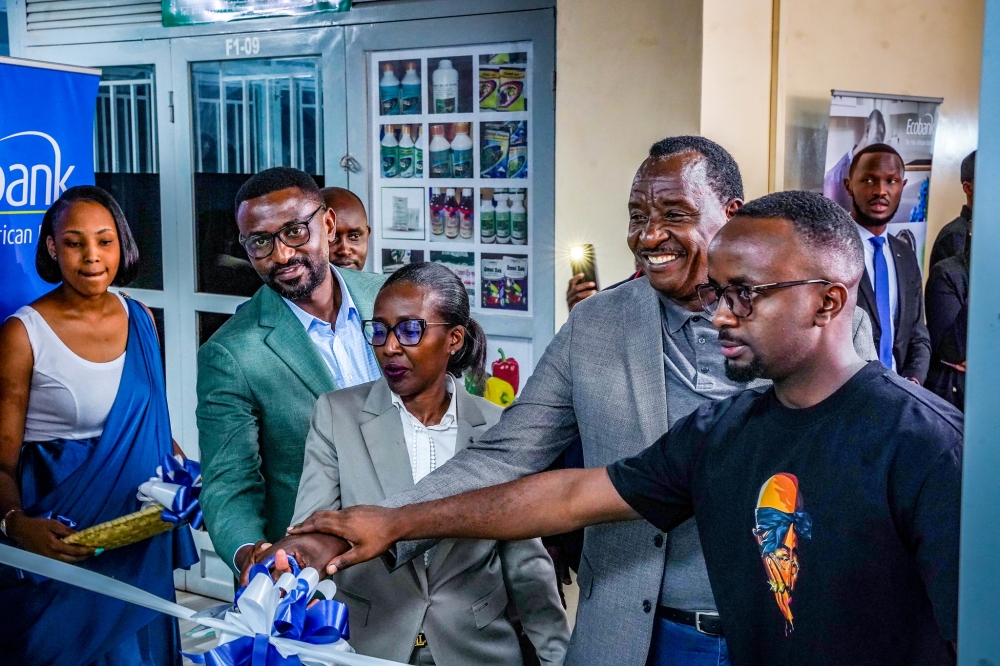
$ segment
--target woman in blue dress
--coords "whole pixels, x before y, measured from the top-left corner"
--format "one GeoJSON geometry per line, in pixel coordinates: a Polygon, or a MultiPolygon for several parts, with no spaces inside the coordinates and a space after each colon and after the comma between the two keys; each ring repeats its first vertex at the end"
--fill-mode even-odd
{"type": "MultiPolygon", "coordinates": [[[[35,260],[40,277],[59,286],[13,315],[0,327],[0,537],[26,550],[90,569],[173,600],[173,569],[191,565],[198,559],[187,527],[133,545],[106,552],[61,541],[76,525],[84,528],[139,510],[138,485],[152,476],[162,457],[174,451],[167,410],[159,345],[152,315],[143,304],[108,291],[111,286],[126,286],[138,272],[138,250],[120,207],[108,193],[92,185],[69,188],[44,216],[35,260]]],[[[0,574],[0,604],[5,619],[0,637],[0,663],[61,666],[180,665],[177,621],[88,591],[4,567],[0,574]]]]}

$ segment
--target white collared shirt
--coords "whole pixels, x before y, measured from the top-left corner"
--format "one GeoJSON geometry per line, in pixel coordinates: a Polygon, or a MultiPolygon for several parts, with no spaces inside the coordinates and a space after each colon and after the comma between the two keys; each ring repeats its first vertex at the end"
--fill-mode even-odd
{"type": "Polygon", "coordinates": [[[304,311],[289,299],[282,297],[292,312],[301,323],[331,372],[337,387],[342,389],[377,380],[381,377],[381,372],[372,350],[364,338],[361,317],[343,279],[337,270],[331,267],[332,274],[339,284],[341,293],[341,304],[334,326],[304,311]]]}
{"type": "Polygon", "coordinates": [[[449,407],[438,425],[426,426],[408,412],[401,398],[396,394],[391,392],[391,401],[398,408],[401,420],[406,448],[409,456],[414,484],[455,456],[458,433],[456,389],[454,377],[447,374],[447,390],[451,396],[449,407]]]}
{"type": "MultiPolygon", "coordinates": [[[[883,331],[887,331],[894,342],[895,326],[894,322],[898,315],[898,292],[897,273],[893,253],[889,244],[889,237],[887,231],[882,235],[886,240],[882,247],[882,253],[886,260],[888,270],[889,298],[891,321],[879,323],[883,331]]],[[[874,279],[874,269],[875,249],[870,239],[875,237],[873,233],[863,226],[856,224],[864,249],[866,270],[873,292],[875,288],[874,279]]],[[[896,360],[893,356],[893,370],[896,371],[896,360]]]]}

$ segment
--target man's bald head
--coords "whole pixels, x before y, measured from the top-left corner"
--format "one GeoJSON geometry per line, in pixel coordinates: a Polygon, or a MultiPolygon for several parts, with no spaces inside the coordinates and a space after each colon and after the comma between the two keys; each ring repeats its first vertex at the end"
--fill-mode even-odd
{"type": "Polygon", "coordinates": [[[360,198],[348,189],[337,187],[322,188],[321,193],[326,204],[336,214],[336,232],[330,239],[330,260],[334,265],[354,270],[363,270],[368,254],[369,227],[366,211],[360,198]]]}

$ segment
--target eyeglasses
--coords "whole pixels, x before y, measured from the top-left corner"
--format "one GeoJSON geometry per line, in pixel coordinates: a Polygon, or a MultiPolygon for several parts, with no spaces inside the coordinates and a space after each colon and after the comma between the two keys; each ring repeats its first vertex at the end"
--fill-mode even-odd
{"type": "Polygon", "coordinates": [[[363,321],[363,332],[368,343],[374,347],[380,347],[385,345],[390,331],[394,333],[400,345],[405,346],[417,346],[421,341],[427,326],[442,325],[451,325],[443,322],[428,322],[423,319],[407,319],[399,322],[394,326],[390,327],[384,323],[378,321],[368,320],[363,321]]]}
{"type": "Polygon", "coordinates": [[[298,248],[309,242],[311,236],[309,226],[316,214],[327,207],[323,204],[316,209],[303,221],[293,221],[284,225],[277,232],[255,234],[248,237],[240,236],[239,241],[251,258],[256,259],[263,259],[273,254],[276,238],[289,248],[298,248]]]}
{"type": "Polygon", "coordinates": [[[729,285],[725,287],[721,287],[707,283],[700,284],[695,287],[704,312],[711,316],[715,316],[720,300],[724,298],[732,314],[739,318],[749,317],[753,310],[753,296],[767,291],[811,284],[822,284],[829,285],[834,283],[823,279],[804,280],[754,285],[729,285]]]}

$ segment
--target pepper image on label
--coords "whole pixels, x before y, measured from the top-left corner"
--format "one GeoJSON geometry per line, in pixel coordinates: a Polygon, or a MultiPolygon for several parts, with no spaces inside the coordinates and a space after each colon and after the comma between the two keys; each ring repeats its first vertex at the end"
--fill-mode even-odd
{"type": "Polygon", "coordinates": [[[493,376],[507,381],[513,388],[515,395],[519,389],[519,364],[515,359],[506,357],[502,349],[497,349],[500,355],[500,359],[492,363],[492,372],[493,376]]]}

